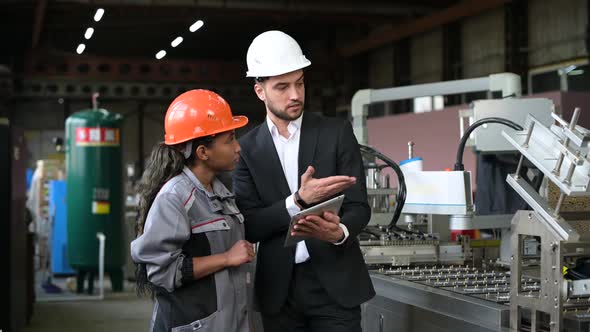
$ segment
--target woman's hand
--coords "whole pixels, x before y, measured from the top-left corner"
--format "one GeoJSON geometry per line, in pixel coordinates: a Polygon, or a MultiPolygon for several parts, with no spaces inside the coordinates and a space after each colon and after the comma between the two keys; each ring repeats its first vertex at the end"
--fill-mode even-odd
{"type": "Polygon", "coordinates": [[[224,253],[226,261],[226,266],[230,266],[233,267],[241,265],[245,263],[250,262],[254,259],[255,255],[253,245],[245,240],[240,240],[233,245],[229,250],[224,253]]]}

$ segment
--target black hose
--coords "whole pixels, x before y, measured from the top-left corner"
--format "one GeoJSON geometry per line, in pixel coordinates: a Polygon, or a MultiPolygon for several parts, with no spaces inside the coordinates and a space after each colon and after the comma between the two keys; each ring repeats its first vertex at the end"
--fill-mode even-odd
{"type": "Polygon", "coordinates": [[[378,239],[380,239],[380,234],[377,233],[369,230],[365,228],[366,229],[361,230],[361,233],[363,233],[374,236],[375,237],[378,239]]]}
{"type": "Polygon", "coordinates": [[[423,236],[424,234],[424,233],[418,230],[415,231],[403,228],[396,225],[396,223],[392,224],[394,225],[389,226],[390,228],[388,229],[395,229],[399,231],[411,234],[423,236]]]}
{"type": "Polygon", "coordinates": [[[567,275],[569,276],[574,280],[578,280],[587,279],[588,277],[588,276],[584,274],[574,270],[570,268],[569,270],[568,268],[567,275]]]}
{"type": "Polygon", "coordinates": [[[395,209],[394,214],[390,223],[388,226],[388,230],[392,229],[397,228],[396,223],[400,216],[402,210],[405,203],[406,195],[406,186],[405,181],[402,170],[400,168],[394,161],[389,158],[373,148],[365,145],[359,145],[362,152],[372,155],[386,163],[390,167],[394,170],[397,176],[399,185],[398,192],[396,196],[396,205],[395,209]]]}
{"type": "Polygon", "coordinates": [[[464,171],[464,166],[462,162],[463,158],[463,154],[466,142],[472,132],[478,127],[484,124],[489,123],[496,123],[505,125],[513,129],[518,130],[524,130],[521,126],[514,122],[506,119],[495,117],[481,119],[475,122],[469,127],[461,138],[459,146],[457,152],[456,162],[454,166],[455,171],[464,171]]]}

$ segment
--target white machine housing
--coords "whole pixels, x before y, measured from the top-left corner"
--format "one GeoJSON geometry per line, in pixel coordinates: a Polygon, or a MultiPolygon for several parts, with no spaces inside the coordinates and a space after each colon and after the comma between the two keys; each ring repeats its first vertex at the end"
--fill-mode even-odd
{"type": "MultiPolygon", "coordinates": [[[[545,126],[550,126],[553,120],[551,114],[556,110],[552,100],[544,98],[509,98],[507,99],[499,99],[479,100],[472,102],[469,112],[461,112],[461,118],[469,117],[469,124],[482,119],[492,117],[497,117],[510,120],[524,127],[526,119],[529,114],[535,117],[539,122],[545,126]]],[[[487,153],[516,152],[514,146],[504,139],[498,139],[502,136],[502,132],[513,133],[515,130],[499,124],[488,124],[480,127],[472,133],[472,144],[476,151],[487,153]]],[[[467,126],[464,121],[460,121],[460,136],[461,138],[467,126]]]]}

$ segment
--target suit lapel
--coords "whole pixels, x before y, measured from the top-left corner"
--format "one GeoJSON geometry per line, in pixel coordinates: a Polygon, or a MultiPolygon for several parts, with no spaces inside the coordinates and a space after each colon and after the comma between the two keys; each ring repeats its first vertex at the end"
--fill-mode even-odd
{"type": "Polygon", "coordinates": [[[301,127],[299,148],[298,165],[298,187],[300,187],[301,176],[306,170],[309,165],[314,166],[313,163],[318,136],[317,117],[313,114],[307,113],[303,114],[303,119],[301,127]]]}
{"type": "Polygon", "coordinates": [[[291,193],[282,167],[271,135],[265,121],[263,124],[259,126],[258,132],[256,137],[257,143],[256,145],[260,152],[255,155],[260,156],[256,161],[257,165],[256,169],[262,170],[259,174],[262,174],[266,176],[269,182],[278,184],[278,189],[275,185],[270,185],[269,188],[277,188],[282,196],[286,197],[292,194],[291,193]]]}

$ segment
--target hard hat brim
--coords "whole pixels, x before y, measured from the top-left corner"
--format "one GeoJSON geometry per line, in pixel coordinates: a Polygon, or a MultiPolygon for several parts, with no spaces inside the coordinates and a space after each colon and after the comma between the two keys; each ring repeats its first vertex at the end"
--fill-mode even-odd
{"type": "Polygon", "coordinates": [[[233,116],[233,121],[232,125],[229,126],[218,131],[210,133],[209,135],[213,135],[233,130],[246,126],[249,121],[247,117],[245,116],[233,116]]]}
{"type": "Polygon", "coordinates": [[[278,70],[274,70],[260,71],[253,70],[247,71],[246,76],[247,77],[268,77],[277,76],[293,72],[294,71],[302,69],[311,65],[310,61],[306,59],[306,61],[302,63],[296,65],[289,68],[282,68],[278,70]]]}
{"type": "Polygon", "coordinates": [[[232,116],[233,121],[232,124],[219,130],[206,133],[206,135],[189,138],[182,140],[171,140],[166,137],[164,143],[168,145],[173,145],[183,143],[200,137],[204,137],[214,135],[225,132],[237,129],[246,126],[249,121],[246,116],[232,116]]]}

